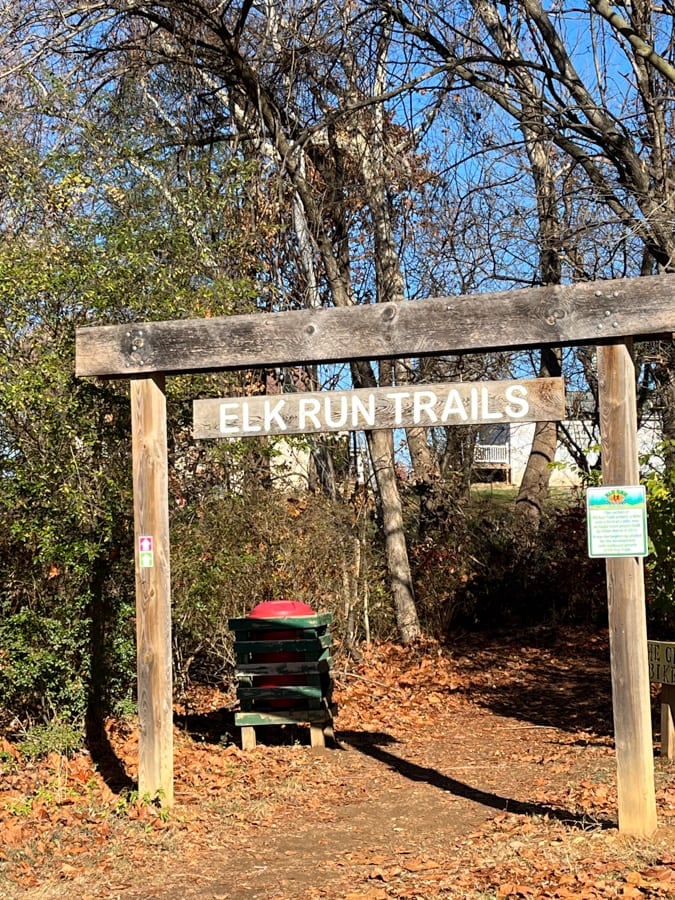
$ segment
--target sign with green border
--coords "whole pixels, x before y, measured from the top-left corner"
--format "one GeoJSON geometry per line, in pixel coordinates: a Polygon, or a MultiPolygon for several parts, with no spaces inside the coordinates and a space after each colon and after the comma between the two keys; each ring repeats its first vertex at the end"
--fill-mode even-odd
{"type": "Polygon", "coordinates": [[[587,524],[589,557],[643,557],[648,555],[646,493],[644,486],[638,485],[606,486],[587,489],[587,524]]]}

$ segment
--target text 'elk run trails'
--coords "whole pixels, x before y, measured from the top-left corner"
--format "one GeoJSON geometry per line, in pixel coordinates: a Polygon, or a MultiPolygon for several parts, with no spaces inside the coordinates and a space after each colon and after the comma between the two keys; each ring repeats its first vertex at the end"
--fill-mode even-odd
{"type": "Polygon", "coordinates": [[[564,387],[561,379],[535,379],[527,381],[452,384],[370,389],[200,400],[194,402],[194,437],[233,437],[389,428],[452,426],[514,421],[543,421],[563,418],[564,408],[564,387]]]}

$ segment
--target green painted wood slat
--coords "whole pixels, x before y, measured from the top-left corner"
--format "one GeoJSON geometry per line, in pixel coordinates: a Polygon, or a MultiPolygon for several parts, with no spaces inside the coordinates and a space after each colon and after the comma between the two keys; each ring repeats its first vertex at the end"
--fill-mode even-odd
{"type": "Polygon", "coordinates": [[[304,640],[280,639],[245,641],[237,641],[235,648],[236,655],[247,654],[290,653],[312,653],[321,654],[323,650],[332,647],[332,637],[327,634],[316,638],[304,640]]]}
{"type": "Polygon", "coordinates": [[[250,711],[246,712],[242,711],[235,714],[235,725],[239,727],[244,726],[261,726],[305,723],[332,724],[333,716],[332,711],[327,709],[294,709],[276,713],[250,711]]]}
{"type": "Polygon", "coordinates": [[[262,630],[270,628],[276,630],[281,628],[294,629],[314,629],[327,627],[332,621],[333,617],[331,613],[321,613],[316,615],[296,617],[256,618],[234,618],[228,620],[228,626],[230,630],[237,631],[262,630]]]}
{"type": "Polygon", "coordinates": [[[283,661],[266,663],[250,662],[237,663],[234,675],[236,679],[258,675],[291,674],[318,674],[328,673],[334,664],[327,650],[321,657],[315,660],[309,660],[297,662],[283,661]]]}

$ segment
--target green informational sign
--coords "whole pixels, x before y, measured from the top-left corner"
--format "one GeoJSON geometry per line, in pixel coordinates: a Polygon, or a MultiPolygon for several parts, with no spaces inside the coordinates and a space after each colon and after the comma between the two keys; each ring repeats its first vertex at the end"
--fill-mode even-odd
{"type": "Polygon", "coordinates": [[[648,552],[647,533],[646,492],[644,486],[631,485],[627,486],[606,486],[587,489],[587,520],[589,557],[627,557],[646,556],[648,552]]]}

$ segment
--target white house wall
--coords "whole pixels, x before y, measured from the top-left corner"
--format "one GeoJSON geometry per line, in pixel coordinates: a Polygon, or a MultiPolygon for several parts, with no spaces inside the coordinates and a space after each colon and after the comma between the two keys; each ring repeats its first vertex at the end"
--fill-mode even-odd
{"type": "MultiPolygon", "coordinates": [[[[275,442],[271,465],[273,478],[286,488],[302,489],[307,487],[310,452],[307,445],[299,441],[291,443],[281,440],[275,442]]],[[[535,428],[535,423],[511,423],[510,434],[510,457],[511,483],[517,486],[521,483],[531,449],[535,428]]],[[[574,486],[580,484],[580,479],[573,459],[565,447],[559,444],[555,456],[556,466],[552,469],[550,483],[555,486],[574,486]]],[[[653,449],[659,445],[660,431],[655,421],[648,421],[638,430],[638,448],[641,457],[648,458],[653,449]]],[[[587,426],[580,420],[573,420],[565,423],[567,428],[578,435],[582,446],[585,439],[590,443],[592,438],[587,437],[587,426]]],[[[659,463],[658,458],[652,456],[649,464],[658,468],[659,463]]],[[[591,462],[596,461],[591,453],[591,462]]],[[[363,480],[364,474],[360,473],[363,480]]]]}
{"type": "MultiPolygon", "coordinates": [[[[526,467],[532,444],[535,428],[535,423],[512,424],[510,437],[511,455],[511,480],[514,485],[520,485],[526,467]]],[[[550,484],[558,486],[572,486],[580,484],[580,479],[573,459],[565,447],[559,444],[555,456],[556,465],[551,472],[550,484]]],[[[649,420],[641,426],[638,432],[638,451],[641,458],[649,461],[649,465],[659,468],[659,458],[652,455],[654,448],[658,446],[660,439],[660,430],[655,420],[649,420]]],[[[564,423],[568,429],[580,435],[587,435],[587,424],[578,419],[564,423]]],[[[597,453],[590,452],[591,464],[597,457],[597,453]]]]}
{"type": "MultiPolygon", "coordinates": [[[[530,453],[536,427],[534,423],[511,424],[511,480],[514,485],[520,485],[530,453]]],[[[574,461],[564,447],[559,444],[555,456],[555,462],[559,464],[553,468],[551,473],[550,484],[557,486],[572,486],[579,483],[579,479],[573,467],[574,461]]]]}

